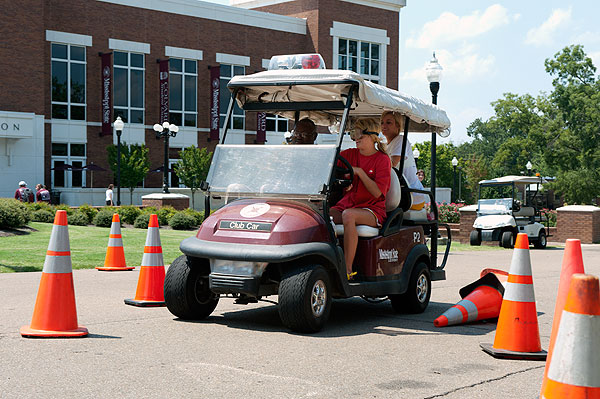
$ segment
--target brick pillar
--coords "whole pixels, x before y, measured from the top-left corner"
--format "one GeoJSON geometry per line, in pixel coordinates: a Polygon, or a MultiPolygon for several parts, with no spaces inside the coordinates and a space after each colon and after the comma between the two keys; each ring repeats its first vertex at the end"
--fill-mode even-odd
{"type": "Polygon", "coordinates": [[[469,243],[469,235],[473,228],[473,224],[476,218],[477,205],[469,205],[471,206],[466,206],[459,209],[460,214],[459,233],[455,239],[453,236],[453,240],[463,243],[469,243]]]}
{"type": "Polygon", "coordinates": [[[582,243],[595,243],[600,242],[600,208],[594,206],[580,205],[574,205],[557,208],[557,216],[556,235],[550,239],[553,241],[563,242],[570,238],[575,239],[580,239],[582,243]]]}

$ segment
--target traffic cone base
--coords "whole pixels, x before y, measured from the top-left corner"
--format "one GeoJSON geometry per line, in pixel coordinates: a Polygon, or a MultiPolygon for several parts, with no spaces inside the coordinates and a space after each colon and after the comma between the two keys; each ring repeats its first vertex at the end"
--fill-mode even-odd
{"type": "Polygon", "coordinates": [[[104,271],[126,271],[135,269],[135,267],[130,267],[126,266],[122,237],[121,232],[119,215],[117,213],[113,214],[111,227],[107,249],[104,266],[102,267],[96,267],[97,270],[104,271]]]}
{"type": "Polygon", "coordinates": [[[128,305],[140,307],[162,307],[167,305],[164,301],[149,301],[130,299],[126,299],[125,298],[124,303],[128,305]]]}
{"type": "Polygon", "coordinates": [[[547,352],[543,350],[536,352],[520,352],[494,348],[492,344],[486,343],[480,343],[480,346],[484,352],[485,352],[496,358],[506,359],[523,360],[534,360],[545,361],[547,356],[547,352]]]}

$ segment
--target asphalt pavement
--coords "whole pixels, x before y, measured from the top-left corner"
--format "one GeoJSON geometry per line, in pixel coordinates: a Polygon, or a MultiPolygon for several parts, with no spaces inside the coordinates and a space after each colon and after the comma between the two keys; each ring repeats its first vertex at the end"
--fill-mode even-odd
{"type": "MultiPolygon", "coordinates": [[[[125,305],[122,300],[134,297],[139,271],[101,272],[94,270],[73,271],[79,323],[90,329],[88,338],[52,339],[27,339],[20,336],[19,327],[30,324],[41,273],[0,274],[0,398],[42,397],[51,398],[109,397],[140,398],[192,397],[207,398],[538,398],[545,362],[495,359],[479,349],[480,342],[493,343],[496,324],[491,322],[441,328],[433,327],[433,319],[460,300],[458,289],[478,278],[481,269],[488,267],[509,270],[513,250],[451,252],[447,267],[447,280],[433,283],[431,302],[425,313],[418,315],[399,315],[392,312],[389,301],[373,304],[358,298],[334,301],[329,322],[320,333],[309,335],[291,333],[280,322],[276,305],[269,302],[237,306],[232,299],[222,299],[214,313],[203,322],[179,321],[165,308],[138,308],[125,305]]],[[[562,247],[530,251],[542,347],[547,350],[563,253],[562,247]]],[[[591,274],[600,275],[600,245],[583,245],[585,270],[591,274]]]]}

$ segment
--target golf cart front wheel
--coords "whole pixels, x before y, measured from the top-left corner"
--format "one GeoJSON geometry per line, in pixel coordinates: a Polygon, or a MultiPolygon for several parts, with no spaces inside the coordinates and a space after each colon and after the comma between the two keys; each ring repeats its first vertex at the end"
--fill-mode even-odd
{"type": "Polygon", "coordinates": [[[542,228],[539,233],[538,238],[534,243],[534,247],[538,249],[542,249],[546,248],[547,243],[547,239],[545,231],[542,228]]]}
{"type": "Polygon", "coordinates": [[[501,245],[505,248],[513,248],[514,244],[514,236],[512,231],[505,231],[502,233],[501,240],[501,245]]]}
{"type": "Polygon", "coordinates": [[[470,245],[473,246],[480,246],[481,244],[481,232],[478,230],[472,230],[470,234],[470,245]]]}

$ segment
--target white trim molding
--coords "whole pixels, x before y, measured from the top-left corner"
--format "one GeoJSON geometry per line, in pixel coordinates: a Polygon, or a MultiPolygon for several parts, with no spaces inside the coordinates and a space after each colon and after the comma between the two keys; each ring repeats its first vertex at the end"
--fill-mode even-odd
{"type": "Polygon", "coordinates": [[[113,50],[122,51],[150,54],[150,44],[146,43],[130,41],[109,38],[109,49],[113,50]]]}
{"type": "Polygon", "coordinates": [[[390,44],[390,39],[387,35],[387,30],[368,27],[340,22],[333,21],[333,26],[330,30],[330,35],[332,36],[352,39],[377,43],[388,45],[390,44]]]}
{"type": "Polygon", "coordinates": [[[197,60],[199,61],[203,60],[203,54],[202,50],[198,50],[182,48],[177,47],[165,46],[165,56],[170,57],[182,58],[187,59],[197,60]]]}
{"type": "Polygon", "coordinates": [[[56,31],[50,30],[46,30],[46,41],[75,45],[88,46],[92,46],[92,36],[79,34],[56,31]]]}
{"type": "Polygon", "coordinates": [[[252,10],[247,10],[237,7],[228,6],[199,0],[95,0],[97,1],[169,13],[195,17],[205,19],[236,24],[305,35],[307,31],[305,19],[274,14],[252,10]]]}
{"type": "Polygon", "coordinates": [[[246,66],[250,66],[250,57],[244,56],[236,55],[221,53],[216,53],[216,62],[219,63],[237,65],[246,66]]]}
{"type": "Polygon", "coordinates": [[[351,3],[367,6],[369,7],[382,9],[386,10],[399,12],[401,8],[406,7],[406,0],[341,0],[351,3]]]}

